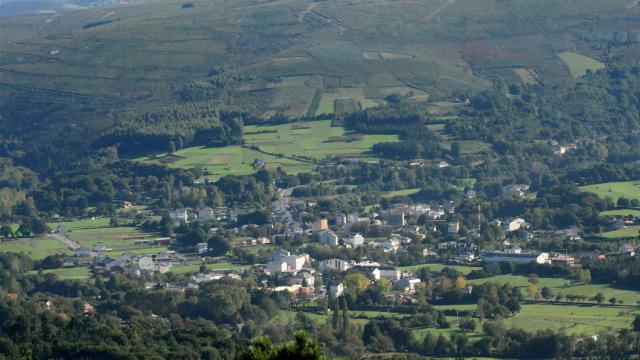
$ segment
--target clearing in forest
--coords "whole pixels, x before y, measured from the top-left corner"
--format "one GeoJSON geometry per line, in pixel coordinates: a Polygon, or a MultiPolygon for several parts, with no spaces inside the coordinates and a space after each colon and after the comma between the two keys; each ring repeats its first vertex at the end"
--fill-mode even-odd
{"type": "Polygon", "coordinates": [[[579,54],[571,52],[564,52],[557,55],[566,63],[569,68],[571,75],[576,79],[582,76],[586,75],[588,70],[594,71],[605,68],[605,64],[599,61],[589,57],[579,54]]]}

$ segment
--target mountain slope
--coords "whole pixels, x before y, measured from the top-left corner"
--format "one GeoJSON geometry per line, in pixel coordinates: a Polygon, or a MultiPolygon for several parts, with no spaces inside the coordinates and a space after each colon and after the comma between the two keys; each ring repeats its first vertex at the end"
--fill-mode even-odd
{"type": "MultiPolygon", "coordinates": [[[[187,104],[216,101],[229,111],[244,111],[264,119],[277,114],[293,117],[354,110],[385,103],[388,95],[404,96],[416,101],[447,99],[455,94],[484,89],[496,80],[521,81],[553,87],[573,80],[566,64],[556,54],[570,50],[605,62],[612,54],[601,47],[602,39],[628,38],[634,45],[640,28],[640,9],[630,8],[627,0],[600,1],[592,0],[499,1],[495,0],[462,1],[444,0],[408,1],[357,0],[339,1],[278,0],[274,1],[161,1],[132,6],[89,10],[66,14],[0,19],[0,29],[6,29],[0,59],[0,131],[29,142],[60,141],[82,147],[100,139],[101,135],[131,117],[187,104]],[[36,34],[23,31],[30,27],[39,29],[36,34]]],[[[638,51],[633,49],[623,56],[632,56],[638,51]]]]}

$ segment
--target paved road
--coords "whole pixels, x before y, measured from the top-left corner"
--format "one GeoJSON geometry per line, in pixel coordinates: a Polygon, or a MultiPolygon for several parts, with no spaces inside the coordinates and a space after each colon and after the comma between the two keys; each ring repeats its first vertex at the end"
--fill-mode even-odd
{"type": "Polygon", "coordinates": [[[81,247],[81,245],[59,234],[49,234],[48,236],[61,242],[71,249],[73,251],[75,251],[81,247]]]}

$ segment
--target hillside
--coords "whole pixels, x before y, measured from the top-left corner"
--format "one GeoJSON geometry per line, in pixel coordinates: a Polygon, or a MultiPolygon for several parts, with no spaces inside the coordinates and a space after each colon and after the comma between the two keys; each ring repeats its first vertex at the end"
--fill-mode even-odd
{"type": "Polygon", "coordinates": [[[471,2],[450,0],[406,1],[319,1],[287,0],[265,1],[244,0],[240,1],[160,1],[125,7],[91,9],[84,11],[0,19],[3,46],[0,61],[1,132],[20,136],[26,144],[53,142],[76,148],[91,144],[121,125],[143,126],[131,119],[153,112],[172,112],[174,107],[213,106],[219,111],[241,111],[264,120],[278,114],[293,118],[354,111],[385,103],[388,95],[402,96],[415,101],[436,101],[483,89],[499,78],[552,87],[573,80],[571,65],[557,55],[564,52],[576,53],[596,63],[607,63],[607,56],[636,56],[637,46],[612,55],[601,43],[621,39],[637,44],[640,8],[629,6],[628,0],[600,1],[545,1],[541,2],[484,0],[471,2]]]}

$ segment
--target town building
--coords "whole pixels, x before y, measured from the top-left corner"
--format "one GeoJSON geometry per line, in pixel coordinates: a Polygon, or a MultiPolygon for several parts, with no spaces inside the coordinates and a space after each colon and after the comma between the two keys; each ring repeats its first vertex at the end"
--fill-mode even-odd
{"type": "Polygon", "coordinates": [[[343,238],[344,243],[345,245],[349,245],[353,248],[356,248],[361,246],[364,245],[365,240],[363,236],[358,233],[354,233],[356,234],[350,234],[343,238]]]}
{"type": "Polygon", "coordinates": [[[328,231],[321,232],[319,235],[319,240],[321,244],[330,246],[334,247],[339,245],[339,239],[338,235],[337,235],[331,231],[326,230],[328,231]]]}
{"type": "Polygon", "coordinates": [[[347,271],[349,269],[354,265],[351,262],[336,258],[324,260],[319,262],[318,267],[319,270],[325,272],[323,271],[333,270],[341,272],[347,271]]]}
{"type": "Polygon", "coordinates": [[[458,233],[460,229],[460,225],[459,222],[456,221],[452,221],[448,223],[447,232],[450,234],[456,234],[458,233]]]}
{"type": "Polygon", "coordinates": [[[328,219],[324,218],[322,218],[317,221],[313,223],[312,227],[312,231],[314,232],[327,231],[328,229],[328,219]]]}

